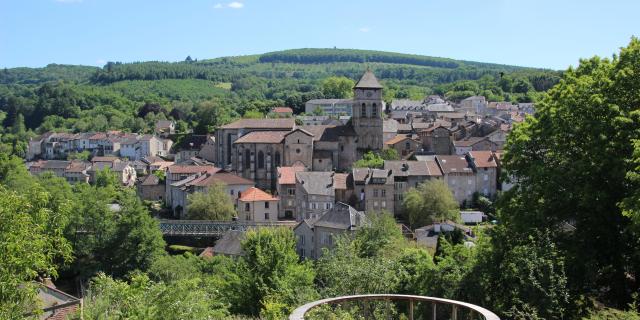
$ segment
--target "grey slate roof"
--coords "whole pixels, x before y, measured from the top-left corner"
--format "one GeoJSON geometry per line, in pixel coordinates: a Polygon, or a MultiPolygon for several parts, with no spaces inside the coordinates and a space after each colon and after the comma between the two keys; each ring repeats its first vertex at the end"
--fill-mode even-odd
{"type": "Polygon", "coordinates": [[[378,89],[382,89],[383,87],[373,73],[369,70],[367,70],[353,88],[365,88],[378,89]]]}
{"type": "Polygon", "coordinates": [[[296,172],[296,183],[300,183],[302,187],[308,195],[313,195],[334,196],[333,172],[296,172]]]}
{"type": "Polygon", "coordinates": [[[353,230],[361,226],[367,222],[365,214],[344,203],[338,202],[333,208],[323,213],[313,224],[314,227],[318,226],[335,229],[348,230],[353,230]]]}
{"type": "Polygon", "coordinates": [[[213,248],[214,255],[219,254],[233,256],[239,256],[244,254],[241,247],[241,243],[245,235],[245,231],[234,230],[230,230],[225,233],[222,238],[218,240],[213,248]]]}

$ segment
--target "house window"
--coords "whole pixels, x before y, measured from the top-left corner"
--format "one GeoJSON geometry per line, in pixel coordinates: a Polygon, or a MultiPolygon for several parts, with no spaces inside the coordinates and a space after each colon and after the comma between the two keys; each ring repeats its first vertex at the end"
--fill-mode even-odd
{"type": "Polygon", "coordinates": [[[264,207],[265,209],[269,209],[269,202],[267,201],[265,202],[264,203],[264,207]]]}
{"type": "Polygon", "coordinates": [[[251,216],[248,212],[245,216],[245,220],[248,221],[252,220],[251,217],[251,216]]]}
{"type": "Polygon", "coordinates": [[[230,191],[230,195],[234,195],[234,191],[232,188],[230,191]]]}
{"type": "Polygon", "coordinates": [[[269,213],[267,212],[264,213],[264,218],[265,220],[269,220],[269,213]]]}
{"type": "Polygon", "coordinates": [[[374,201],[373,208],[374,206],[374,209],[378,207],[378,201],[374,201]]]}
{"type": "Polygon", "coordinates": [[[330,203],[325,203],[325,209],[330,209],[330,203]]]}
{"type": "Polygon", "coordinates": [[[292,200],[288,200],[287,204],[288,206],[292,206],[293,205],[293,201],[292,200]]]}
{"type": "Polygon", "coordinates": [[[303,246],[305,243],[305,239],[304,235],[301,235],[299,236],[300,242],[303,246]]]}
{"type": "Polygon", "coordinates": [[[382,198],[386,197],[386,191],[387,190],[383,189],[381,191],[381,197],[384,197],[382,198]]]}
{"type": "Polygon", "coordinates": [[[258,154],[258,167],[259,169],[263,169],[264,167],[264,153],[261,151],[259,151],[258,154]]]}
{"type": "Polygon", "coordinates": [[[245,211],[250,211],[250,204],[249,203],[245,203],[245,211]]]}
{"type": "Polygon", "coordinates": [[[405,148],[406,150],[410,150],[410,142],[406,142],[405,144],[405,148]]]}
{"type": "Polygon", "coordinates": [[[483,178],[485,180],[483,181],[488,181],[488,176],[486,173],[483,178]]]}
{"type": "Polygon", "coordinates": [[[292,195],[291,196],[295,195],[295,189],[293,188],[289,188],[288,191],[288,195],[292,195]]]}
{"type": "Polygon", "coordinates": [[[312,209],[315,209],[313,210],[317,209],[317,204],[316,203],[312,203],[312,209]]]}
{"type": "Polygon", "coordinates": [[[375,189],[373,191],[373,197],[378,197],[378,191],[379,190],[375,189]]]}
{"type": "Polygon", "coordinates": [[[382,201],[381,204],[382,207],[385,208],[386,208],[386,201],[382,201]]]}
{"type": "Polygon", "coordinates": [[[367,116],[366,113],[366,104],[364,103],[362,103],[361,108],[361,117],[363,117],[363,118],[367,116]]]}

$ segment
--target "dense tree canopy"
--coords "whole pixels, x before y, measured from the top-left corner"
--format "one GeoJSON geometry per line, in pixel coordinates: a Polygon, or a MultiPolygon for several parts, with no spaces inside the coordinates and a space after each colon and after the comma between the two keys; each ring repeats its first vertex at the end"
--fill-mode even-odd
{"type": "Polygon", "coordinates": [[[197,220],[220,220],[218,221],[230,220],[237,214],[231,198],[226,191],[226,186],[221,183],[215,183],[210,186],[206,192],[198,192],[188,195],[189,209],[186,215],[186,219],[197,220]]]}
{"type": "Polygon", "coordinates": [[[409,189],[406,194],[403,201],[403,205],[410,225],[415,228],[423,226],[438,221],[449,219],[456,221],[459,216],[459,206],[451,191],[445,183],[439,180],[431,180],[421,184],[416,188],[409,189]]]}

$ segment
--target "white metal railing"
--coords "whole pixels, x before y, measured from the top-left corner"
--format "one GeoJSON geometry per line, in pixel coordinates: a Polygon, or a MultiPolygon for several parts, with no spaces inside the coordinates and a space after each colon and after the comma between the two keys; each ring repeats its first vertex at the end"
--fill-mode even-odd
{"type": "Polygon", "coordinates": [[[431,319],[437,320],[437,305],[447,305],[451,307],[450,319],[454,320],[458,320],[458,310],[466,310],[480,316],[485,320],[501,320],[498,316],[489,310],[479,306],[465,302],[441,298],[411,295],[389,294],[367,294],[361,295],[344,296],[324,299],[311,302],[299,307],[293,311],[289,317],[289,320],[303,320],[306,314],[312,309],[319,306],[326,305],[357,301],[383,300],[388,301],[401,300],[408,301],[408,320],[414,320],[414,307],[416,302],[426,302],[432,304],[432,315],[431,319]]]}

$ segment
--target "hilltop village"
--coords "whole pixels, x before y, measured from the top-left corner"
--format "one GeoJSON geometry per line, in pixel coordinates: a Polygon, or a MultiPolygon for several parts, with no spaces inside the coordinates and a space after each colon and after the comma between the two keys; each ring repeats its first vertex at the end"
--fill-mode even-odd
{"type": "MultiPolygon", "coordinates": [[[[49,132],[28,141],[27,168],[34,175],[50,171],[72,183],[95,183],[98,172],[108,170],[122,185],[134,188],[141,199],[157,203],[163,210],[164,219],[190,219],[190,195],[207,192],[213,185],[222,185],[233,203],[236,213],[233,220],[248,223],[268,223],[280,221],[295,221],[299,256],[317,259],[323,247],[331,247],[334,235],[352,230],[365,221],[367,212],[384,212],[393,215],[401,222],[405,221],[403,199],[408,190],[430,180],[440,180],[446,183],[462,210],[473,207],[479,196],[493,200],[497,193],[510,188],[501,169],[501,154],[507,135],[514,125],[535,111],[533,103],[516,104],[488,101],[483,96],[472,96],[455,103],[438,96],[429,96],[421,100],[395,99],[388,105],[381,99],[384,88],[371,71],[366,71],[354,86],[352,99],[317,99],[306,102],[306,114],[295,115],[289,107],[275,107],[266,119],[240,119],[220,127],[207,135],[187,135],[174,142],[175,122],[166,120],[157,121],[154,134],[135,134],[116,131],[76,133],[49,132]],[[377,166],[356,166],[359,159],[391,154],[377,166]]],[[[463,211],[461,223],[478,223],[489,219],[483,212],[463,211]]],[[[463,224],[449,220],[450,227],[468,231],[463,224]]]]}

